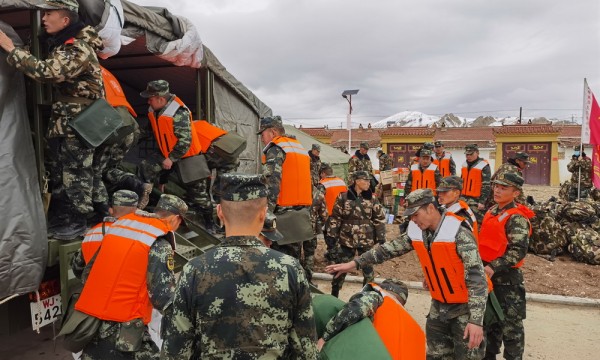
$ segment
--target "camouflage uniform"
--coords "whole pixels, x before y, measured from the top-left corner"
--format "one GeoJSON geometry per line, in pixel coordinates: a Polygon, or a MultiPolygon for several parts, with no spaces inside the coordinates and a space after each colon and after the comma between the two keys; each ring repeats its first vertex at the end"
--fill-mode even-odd
{"type": "MultiPolygon", "coordinates": [[[[220,245],[193,259],[184,266],[176,288],[173,304],[164,317],[162,359],[257,359],[261,358],[280,359],[317,359],[316,334],[308,282],[298,260],[264,246],[255,236],[233,236],[225,238],[220,245]]],[[[267,196],[267,188],[259,176],[226,174],[221,180],[222,200],[232,201],[250,200],[267,196]]]]}
{"type": "MultiPolygon", "coordinates": [[[[521,268],[513,268],[527,255],[530,228],[530,224],[527,218],[519,214],[513,214],[506,223],[505,231],[508,242],[505,254],[487,264],[495,271],[491,279],[494,287],[494,291],[504,313],[505,318],[504,322],[491,325],[486,329],[487,342],[486,355],[485,359],[495,359],[500,352],[500,347],[504,343],[504,359],[521,359],[523,355],[525,340],[523,321],[526,317],[526,306],[524,280],[521,268]]],[[[514,201],[501,209],[496,204],[488,211],[495,216],[516,206],[514,201]]],[[[485,222],[481,224],[481,230],[486,226],[485,222]]]]}
{"type": "MultiPolygon", "coordinates": [[[[412,171],[408,172],[408,177],[405,183],[404,189],[405,195],[405,197],[409,195],[412,190],[412,171]]],[[[441,175],[439,171],[439,167],[435,169],[434,174],[435,179],[436,187],[440,184],[441,179],[441,175]]],[[[432,154],[430,150],[425,150],[425,149],[421,151],[421,156],[432,156],[432,154]]],[[[419,169],[423,174],[426,170],[426,168],[423,168],[419,163],[419,169]]]]}
{"type": "MultiPolygon", "coordinates": [[[[442,303],[432,298],[430,310],[426,323],[427,359],[481,359],[485,350],[485,341],[476,349],[468,350],[468,340],[463,339],[465,328],[469,322],[483,327],[483,322],[487,297],[487,286],[483,267],[475,239],[471,231],[465,226],[461,226],[456,235],[456,250],[463,262],[465,279],[469,295],[468,303],[442,303]]],[[[379,264],[394,257],[398,257],[413,250],[412,240],[405,231],[400,237],[372,249],[354,260],[358,268],[379,264]]],[[[432,203],[433,197],[430,189],[414,191],[407,199],[407,209],[411,208],[410,203],[417,208],[424,202],[432,203]]],[[[437,234],[433,231],[427,229],[422,231],[424,243],[429,247],[437,234]]]]}
{"type": "Polygon", "coordinates": [[[320,151],[321,149],[320,144],[312,144],[312,147],[308,154],[310,158],[310,166],[312,183],[313,187],[318,186],[320,179],[320,171],[322,162],[321,161],[320,156],[312,154],[312,150],[320,151]]]}
{"type": "MultiPolygon", "coordinates": [[[[383,304],[384,296],[368,283],[360,292],[353,295],[343,307],[326,325],[322,338],[327,342],[343,330],[369,316],[372,322],[377,309],[383,304]]],[[[390,291],[397,295],[405,304],[408,296],[408,287],[400,281],[396,281],[385,280],[380,286],[385,290],[390,291]]]]}
{"type": "MultiPolygon", "coordinates": [[[[340,194],[337,199],[326,225],[326,241],[329,253],[336,262],[346,262],[352,260],[358,251],[359,255],[371,249],[376,243],[381,244],[385,243],[385,214],[382,206],[369,189],[358,194],[354,186],[349,186],[348,192],[340,194]]],[[[332,295],[337,296],[344,283],[345,274],[332,280],[332,295]]],[[[374,272],[372,266],[367,266],[362,269],[364,278],[363,285],[374,280],[374,272]]],[[[358,179],[369,179],[369,174],[363,171],[353,172],[353,182],[358,179]]]]}
{"type": "Polygon", "coordinates": [[[568,243],[569,237],[565,227],[561,224],[559,215],[563,208],[566,202],[554,198],[544,202],[537,203],[531,207],[536,215],[530,219],[533,231],[529,243],[529,250],[538,255],[549,255],[553,257],[562,254],[565,250],[568,243]]]}
{"type": "MultiPolygon", "coordinates": [[[[360,153],[360,149],[355,152],[348,162],[348,183],[352,183],[352,174],[357,171],[366,171],[370,176],[373,172],[373,168],[369,155],[367,154],[364,155],[360,153]]],[[[368,149],[368,143],[361,143],[360,146],[362,148],[368,149]]]]}
{"type": "Polygon", "coordinates": [[[322,233],[322,229],[328,218],[327,207],[325,201],[325,192],[319,189],[313,188],[313,203],[311,207],[311,218],[314,236],[311,240],[302,242],[303,254],[301,262],[302,266],[305,270],[308,281],[311,282],[314,268],[314,255],[317,245],[317,235],[322,233]]]}
{"type": "MultiPolygon", "coordinates": [[[[481,192],[479,197],[465,196],[460,196],[469,206],[474,213],[477,219],[478,223],[481,223],[485,214],[485,210],[478,210],[478,204],[482,204],[485,205],[491,193],[491,170],[488,163],[482,170],[481,177],[482,175],[481,184],[481,192]]],[[[466,161],[467,169],[469,170],[478,164],[480,162],[485,160],[479,156],[475,161],[471,162],[466,161]]],[[[478,149],[477,145],[473,144],[474,145],[468,145],[464,148],[466,149],[465,153],[472,151],[474,151],[478,149]]]]}
{"type": "MultiPolygon", "coordinates": [[[[124,339],[118,335],[123,324],[118,322],[103,320],[97,334],[83,350],[81,360],[112,359],[159,359],[159,349],[151,338],[146,325],[145,324],[140,348],[134,351],[133,344],[139,339],[124,339]],[[119,351],[119,349],[130,348],[128,352],[119,351]]],[[[174,260],[174,253],[173,249],[174,241],[172,233],[159,237],[152,243],[148,257],[146,281],[150,301],[153,307],[163,313],[170,307],[175,287],[175,276],[173,272],[174,260]]],[[[165,210],[177,215],[183,216],[187,210],[187,205],[180,199],[172,195],[162,195],[155,210],[165,210]]],[[[138,210],[135,214],[145,217],[157,217],[157,215],[138,210]]],[[[89,268],[93,273],[94,257],[86,267],[86,272],[89,268]]],[[[84,272],[83,281],[88,277],[84,272]]]]}
{"type": "Polygon", "coordinates": [[[568,201],[574,201],[578,199],[579,182],[579,173],[581,169],[581,190],[579,196],[579,198],[586,198],[590,196],[591,189],[593,188],[592,175],[592,163],[590,158],[584,157],[580,159],[575,157],[573,157],[571,161],[567,166],[567,170],[573,174],[570,181],[570,185],[568,189],[568,201]]]}
{"type": "MultiPolygon", "coordinates": [[[[522,169],[518,165],[514,159],[508,159],[507,163],[502,164],[494,173],[491,178],[492,182],[501,175],[509,172],[512,173],[519,173],[522,177],[522,169]]],[[[521,189],[521,193],[515,200],[516,202],[522,204],[527,205],[525,196],[523,191],[521,189]]],[[[495,203],[493,199],[493,191],[490,191],[490,194],[488,204],[491,208],[495,203]]]]}
{"type": "Polygon", "coordinates": [[[93,179],[92,159],[95,151],[82,144],[68,124],[73,119],[90,103],[105,96],[100,66],[95,52],[103,47],[102,40],[93,28],[78,21],[57,34],[47,38],[50,45],[48,58],[44,60],[38,59],[27,50],[16,48],[8,54],[7,62],[31,78],[39,82],[52,84],[56,98],[52,105],[52,112],[48,127],[48,150],[47,162],[51,175],[52,191],[55,197],[63,197],[68,210],[80,217],[93,212],[92,201],[93,179]]]}
{"type": "Polygon", "coordinates": [[[379,161],[379,170],[382,171],[386,171],[390,170],[394,167],[393,160],[389,155],[382,152],[378,155],[379,161]]]}

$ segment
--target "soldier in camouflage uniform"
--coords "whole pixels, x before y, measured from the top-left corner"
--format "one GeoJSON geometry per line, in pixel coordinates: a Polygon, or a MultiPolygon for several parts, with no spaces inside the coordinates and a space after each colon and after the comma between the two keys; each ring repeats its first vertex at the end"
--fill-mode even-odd
{"type": "Polygon", "coordinates": [[[386,171],[390,170],[394,167],[393,160],[389,155],[384,153],[382,149],[378,150],[379,168],[380,172],[382,171],[386,171]]]}
{"type": "Polygon", "coordinates": [[[590,196],[591,189],[593,188],[592,175],[592,160],[586,156],[585,152],[583,152],[580,160],[579,146],[576,146],[572,159],[567,166],[567,170],[572,173],[570,182],[570,186],[568,189],[568,201],[574,201],[580,198],[586,198],[590,196]],[[579,188],[579,183],[582,186],[579,188]]]}
{"type": "MultiPolygon", "coordinates": [[[[82,248],[86,242],[97,243],[99,248],[102,239],[104,235],[116,220],[121,217],[135,212],[139,199],[137,193],[127,190],[119,190],[113,194],[112,201],[112,206],[108,209],[109,216],[105,217],[101,223],[94,227],[93,227],[86,233],[82,242],[82,248]]],[[[87,262],[81,247],[74,255],[71,262],[71,267],[74,274],[80,280],[87,262]]]]}
{"type": "Polygon", "coordinates": [[[297,259],[268,248],[257,237],[265,222],[268,192],[265,178],[256,175],[224,174],[221,183],[221,202],[217,207],[217,215],[225,225],[226,237],[220,245],[193,259],[184,266],[176,288],[173,304],[164,318],[162,359],[317,359],[316,334],[308,282],[297,259]]]}
{"type": "MultiPolygon", "coordinates": [[[[360,255],[370,250],[376,243],[385,244],[385,214],[382,206],[369,189],[369,174],[364,171],[356,171],[352,174],[353,180],[347,192],[339,195],[333,208],[332,213],[327,222],[325,239],[330,260],[338,262],[348,261],[355,257],[356,253],[360,255]]],[[[345,274],[332,280],[332,290],[331,294],[337,297],[343,285],[345,274]]],[[[374,280],[374,272],[372,266],[366,266],[362,268],[364,278],[363,285],[374,280]]]]}
{"type": "Polygon", "coordinates": [[[483,219],[486,208],[486,202],[491,192],[491,170],[488,162],[479,156],[479,150],[477,144],[467,144],[465,148],[466,161],[463,163],[462,168],[461,176],[463,180],[463,189],[461,198],[467,203],[475,215],[479,224],[483,219]]]}
{"type": "Polygon", "coordinates": [[[361,142],[359,148],[351,158],[348,162],[348,183],[352,183],[352,174],[357,171],[366,171],[370,176],[373,172],[373,168],[368,152],[369,146],[367,142],[361,142]]]}
{"type": "Polygon", "coordinates": [[[48,58],[44,60],[38,59],[25,49],[16,48],[11,40],[0,30],[0,46],[8,53],[7,62],[35,81],[52,84],[54,92],[54,101],[47,135],[48,147],[47,166],[50,170],[55,213],[63,215],[53,217],[49,231],[57,238],[64,240],[70,240],[84,233],[86,229],[86,217],[93,212],[92,200],[93,176],[92,162],[95,151],[83,144],[68,125],[84,108],[95,100],[105,96],[101,71],[96,52],[103,47],[102,40],[93,27],[85,25],[78,17],[78,3],[74,0],[49,0],[37,6],[45,11],[42,19],[46,32],[41,36],[43,43],[48,45],[48,58]]]}
{"type": "Polygon", "coordinates": [[[319,173],[322,163],[320,157],[321,146],[318,144],[312,144],[311,150],[309,152],[310,160],[311,176],[313,188],[319,185],[320,178],[319,173]]]}
{"type": "MultiPolygon", "coordinates": [[[[509,158],[506,163],[502,164],[495,172],[491,178],[492,183],[496,178],[508,172],[518,173],[523,177],[523,170],[527,167],[530,162],[528,153],[523,152],[517,152],[513,158],[509,158]]],[[[522,192],[515,201],[521,204],[526,205],[526,198],[522,192]]],[[[493,193],[490,193],[487,204],[489,208],[494,205],[493,198],[493,193]]]]}
{"type": "MultiPolygon", "coordinates": [[[[373,321],[374,316],[379,307],[383,304],[384,299],[384,295],[370,284],[366,284],[359,293],[354,294],[337,314],[327,323],[323,334],[317,345],[319,350],[330,340],[343,330],[367,317],[373,321]]],[[[396,298],[400,304],[405,305],[408,295],[408,287],[401,281],[394,279],[386,279],[379,285],[383,290],[388,292],[396,298]]]]}
{"type": "Polygon", "coordinates": [[[406,180],[404,188],[405,196],[408,196],[413,189],[413,179],[413,172],[417,171],[421,173],[421,179],[418,180],[420,181],[415,183],[416,190],[422,188],[428,187],[435,191],[440,182],[441,178],[438,165],[432,164],[432,151],[424,148],[420,150],[420,154],[418,164],[413,164],[406,180]],[[424,174],[428,171],[433,171],[434,180],[434,184],[426,184],[425,179],[426,175],[424,174]],[[420,182],[420,187],[417,186],[418,182],[419,184],[420,182]],[[429,169],[433,167],[433,170],[429,169]]]}
{"type": "Polygon", "coordinates": [[[144,308],[147,299],[152,307],[162,313],[171,305],[175,285],[174,266],[174,237],[172,232],[177,230],[188,208],[184,201],[173,195],[162,194],[153,214],[139,210],[116,221],[105,235],[100,249],[95,257],[87,264],[83,277],[85,284],[75,309],[103,319],[97,334],[83,350],[81,359],[86,360],[109,359],[159,359],[159,349],[151,338],[146,325],[140,317],[123,322],[111,321],[104,318],[104,314],[109,314],[115,310],[97,309],[94,299],[85,299],[96,294],[93,290],[123,287],[123,276],[116,275],[114,284],[107,284],[106,273],[100,271],[107,266],[123,266],[122,274],[131,276],[131,272],[146,273],[145,284],[139,284],[140,289],[147,286],[146,299],[140,299],[136,292],[121,293],[116,301],[130,301],[138,304],[139,308],[144,308]],[[122,241],[117,236],[124,236],[121,229],[130,229],[138,223],[144,223],[146,218],[161,219],[170,231],[158,236],[144,233],[142,241],[151,241],[147,263],[133,261],[133,258],[121,257],[114,253],[114,243],[122,241]],[[130,331],[143,326],[143,332],[130,331]],[[143,270],[126,268],[144,266],[143,270]]]}
{"type": "Polygon", "coordinates": [[[496,359],[496,355],[500,353],[501,344],[504,344],[504,359],[522,359],[525,343],[523,320],[526,316],[526,305],[524,281],[522,272],[520,268],[527,253],[531,226],[528,220],[530,210],[514,201],[518,196],[524,182],[523,178],[516,172],[507,172],[497,177],[494,181],[494,200],[496,204],[487,213],[480,227],[479,240],[480,253],[485,266],[485,272],[491,278],[498,301],[504,313],[505,321],[493,324],[486,328],[487,344],[485,359],[496,359]]]}
{"type": "MultiPolygon", "coordinates": [[[[445,299],[453,291],[441,290],[435,285],[437,296],[432,290],[432,286],[428,286],[432,296],[430,311],[426,321],[427,359],[481,359],[485,351],[485,343],[483,335],[483,324],[487,295],[487,287],[484,270],[475,239],[468,226],[460,224],[456,234],[438,233],[448,220],[457,219],[450,215],[439,212],[437,203],[430,189],[418,189],[406,198],[406,210],[404,215],[412,219],[407,232],[403,233],[396,239],[376,247],[347,263],[327,266],[326,271],[330,273],[337,273],[336,276],[354,270],[381,263],[392,258],[400,256],[415,249],[418,243],[419,248],[425,247],[424,252],[433,251],[437,239],[441,237],[454,240],[456,252],[462,264],[459,268],[451,269],[451,273],[464,274],[464,283],[453,289],[467,292],[468,301],[451,303],[433,298],[445,299]]],[[[429,260],[419,257],[423,265],[429,260]]],[[[451,244],[445,240],[442,244],[451,244]]],[[[460,281],[459,277],[454,281],[460,281]]]]}

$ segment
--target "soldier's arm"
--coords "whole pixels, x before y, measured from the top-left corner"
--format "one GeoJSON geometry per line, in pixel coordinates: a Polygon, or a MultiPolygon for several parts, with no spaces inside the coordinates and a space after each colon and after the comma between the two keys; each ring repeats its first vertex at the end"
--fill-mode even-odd
{"type": "Polygon", "coordinates": [[[349,300],[343,307],[334,317],[330,319],[325,328],[322,338],[327,342],[346,328],[358,322],[367,317],[372,317],[376,311],[383,302],[383,298],[377,291],[363,291],[352,296],[349,300]]]}
{"type": "Polygon", "coordinates": [[[507,248],[504,254],[500,257],[492,261],[489,265],[495,272],[504,271],[508,270],[525,258],[528,248],[530,226],[528,220],[523,216],[519,214],[515,214],[508,220],[505,226],[505,231],[507,236],[508,242],[507,248]]]}
{"type": "Polygon", "coordinates": [[[363,253],[360,257],[354,259],[357,265],[357,269],[365,266],[366,265],[380,264],[389,259],[400,256],[413,250],[412,243],[410,239],[406,233],[403,233],[397,238],[389,242],[376,246],[367,252],[363,253]]]}
{"type": "Polygon", "coordinates": [[[482,183],[481,194],[478,200],[479,204],[485,204],[491,192],[491,170],[489,164],[482,169],[482,183]]]}
{"type": "Polygon", "coordinates": [[[285,152],[278,146],[270,146],[265,155],[266,160],[263,166],[263,175],[266,177],[269,188],[268,201],[268,205],[269,211],[273,212],[276,206],[281,184],[283,163],[285,159],[285,152]]]}
{"type": "Polygon", "coordinates": [[[162,238],[158,238],[151,246],[149,255],[147,271],[147,287],[151,302],[154,308],[163,313],[170,303],[171,303],[175,286],[175,277],[173,272],[174,262],[174,253],[172,248],[168,241],[162,238]]]}
{"type": "Polygon", "coordinates": [[[167,310],[163,319],[161,337],[164,339],[161,352],[161,359],[190,359],[194,353],[199,353],[199,342],[195,341],[195,334],[194,327],[196,323],[196,312],[193,308],[193,293],[199,280],[196,276],[197,273],[193,264],[189,263],[184,266],[176,287],[172,305],[167,310]]]}
{"type": "Polygon", "coordinates": [[[372,221],[373,226],[374,230],[374,239],[376,242],[383,243],[385,242],[386,231],[386,227],[385,214],[383,207],[377,199],[373,198],[372,221]]]}
{"type": "Polygon", "coordinates": [[[326,233],[325,231],[327,248],[330,249],[336,245],[339,238],[339,234],[343,220],[343,213],[344,203],[345,203],[343,194],[339,194],[337,198],[333,207],[331,216],[328,217],[326,225],[326,233]],[[334,239],[332,244],[330,239],[334,239]]]}
{"type": "Polygon", "coordinates": [[[578,166],[578,160],[573,159],[568,163],[567,168],[567,170],[572,173],[573,173],[578,170],[577,164],[578,166]]]}
{"type": "Polygon", "coordinates": [[[318,197],[317,211],[317,215],[320,228],[321,227],[327,222],[328,216],[327,206],[326,206],[324,193],[318,192],[317,199],[318,197]]]}
{"type": "MultiPolygon", "coordinates": [[[[43,82],[59,83],[75,77],[87,70],[90,54],[94,52],[90,47],[74,44],[70,44],[61,49],[53,52],[48,59],[42,60],[34,56],[28,51],[20,48],[16,48],[8,55],[7,59],[8,63],[36,81],[43,82]]],[[[81,40],[75,40],[76,43],[81,40]]]]}
{"type": "Polygon", "coordinates": [[[296,266],[289,271],[297,272],[298,285],[296,297],[297,301],[296,308],[292,320],[292,327],[289,334],[289,343],[291,346],[291,354],[290,358],[297,359],[316,359],[318,354],[316,346],[317,336],[311,300],[310,288],[304,272],[299,262],[296,261],[296,266]]]}
{"type": "Polygon", "coordinates": [[[483,327],[483,321],[487,297],[487,282],[485,276],[484,268],[480,257],[476,241],[472,233],[464,227],[461,227],[456,237],[457,252],[463,263],[465,280],[469,296],[468,301],[468,305],[470,313],[470,317],[469,322],[483,327]]]}
{"type": "Polygon", "coordinates": [[[438,166],[435,170],[434,175],[434,179],[437,189],[437,185],[438,187],[442,177],[439,170],[439,167],[438,166]]]}
{"type": "Polygon", "coordinates": [[[81,280],[82,279],[82,275],[85,268],[85,261],[82,252],[81,247],[74,255],[71,262],[71,267],[75,277],[81,280]]]}
{"type": "Polygon", "coordinates": [[[183,107],[180,107],[175,114],[173,120],[173,132],[177,140],[169,154],[169,158],[173,161],[176,161],[182,158],[189,150],[191,145],[193,128],[190,119],[190,114],[189,110],[183,107]]]}
{"type": "Polygon", "coordinates": [[[358,162],[358,158],[353,157],[352,156],[348,162],[348,172],[347,183],[350,184],[352,183],[352,174],[356,171],[357,171],[358,162]]]}
{"type": "Polygon", "coordinates": [[[449,163],[450,169],[450,174],[452,175],[456,175],[456,165],[453,158],[451,156],[450,159],[449,163]]]}

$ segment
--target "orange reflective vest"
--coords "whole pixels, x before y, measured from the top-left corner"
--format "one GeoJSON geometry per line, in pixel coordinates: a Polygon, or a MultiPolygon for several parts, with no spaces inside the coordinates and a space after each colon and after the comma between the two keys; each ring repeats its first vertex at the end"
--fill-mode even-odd
{"type": "Polygon", "coordinates": [[[438,167],[436,164],[432,163],[422,172],[419,164],[414,164],[411,166],[412,178],[412,185],[411,192],[414,192],[415,190],[428,188],[432,190],[435,196],[436,193],[435,171],[438,167]]]}
{"type": "Polygon", "coordinates": [[[468,303],[468,292],[464,276],[464,265],[457,252],[456,245],[456,236],[464,219],[451,213],[446,213],[444,218],[435,238],[430,245],[429,249],[425,246],[421,229],[412,220],[409,224],[407,232],[412,241],[413,248],[417,252],[425,279],[432,298],[443,303],[468,303]]]}
{"type": "Polygon", "coordinates": [[[228,132],[216,126],[215,126],[204,120],[197,120],[193,122],[195,131],[200,143],[201,153],[206,153],[213,141],[225,134],[228,132]]]}
{"type": "MultiPolygon", "coordinates": [[[[505,226],[508,220],[515,214],[520,214],[529,220],[534,214],[530,209],[519,203],[516,207],[503,211],[496,215],[489,211],[485,214],[481,227],[479,237],[479,249],[481,257],[484,262],[488,263],[502,256],[506,251],[508,244],[508,239],[506,233],[505,226]]],[[[513,268],[520,268],[523,264],[525,259],[521,259],[513,268]]],[[[532,232],[531,225],[529,222],[529,236],[532,232]]]]}
{"type": "Polygon", "coordinates": [[[331,215],[333,207],[337,198],[340,193],[347,192],[347,187],[345,183],[341,178],[337,177],[327,177],[319,181],[325,188],[325,200],[327,208],[328,215],[331,215]]]}
{"type": "MultiPolygon", "coordinates": [[[[306,150],[298,140],[282,136],[277,136],[265,147],[264,154],[273,143],[278,146],[284,151],[286,156],[282,168],[280,191],[277,201],[277,205],[282,206],[308,206],[312,205],[312,182],[310,170],[310,158],[306,150]]],[[[263,165],[266,161],[265,155],[263,156],[263,165]]]]}
{"type": "Polygon", "coordinates": [[[444,177],[451,176],[450,167],[450,161],[452,158],[451,154],[448,152],[444,152],[444,156],[440,159],[434,159],[433,162],[435,164],[439,167],[439,171],[442,177],[444,177]]]}
{"type": "MultiPolygon", "coordinates": [[[[158,146],[163,156],[167,158],[178,140],[174,133],[173,124],[173,118],[177,111],[181,107],[185,107],[185,105],[178,97],[174,97],[171,101],[166,104],[165,108],[161,110],[162,113],[157,120],[154,112],[150,107],[148,114],[149,121],[153,130],[158,146]]],[[[189,149],[187,152],[182,158],[196,155],[201,151],[201,146],[196,131],[194,131],[191,115],[190,112],[191,144],[189,149]]]]}
{"type": "Polygon", "coordinates": [[[483,159],[470,169],[468,169],[467,161],[463,163],[461,172],[461,176],[463,180],[463,189],[461,194],[465,196],[474,197],[478,197],[481,195],[482,181],[482,172],[484,167],[488,165],[488,161],[483,159]]]}
{"type": "Polygon", "coordinates": [[[105,233],[111,227],[114,222],[104,221],[89,229],[85,235],[81,245],[82,254],[84,258],[85,264],[89,263],[93,256],[100,247],[102,241],[105,233]]]}
{"type": "Polygon", "coordinates": [[[478,241],[478,232],[479,232],[477,220],[475,215],[466,202],[462,200],[458,200],[458,202],[447,208],[447,211],[456,214],[463,209],[467,213],[473,225],[471,226],[473,234],[475,237],[476,241],[478,241]]]}
{"type": "Polygon", "coordinates": [[[119,218],[106,233],[92,269],[75,308],[80,311],[103,320],[123,322],[141,318],[146,325],[151,320],[152,306],[148,292],[146,279],[150,247],[158,237],[169,233],[169,226],[163,221],[156,218],[147,217],[133,213],[119,218]]]}
{"type": "Polygon", "coordinates": [[[425,359],[426,353],[426,339],[423,331],[418,324],[405,309],[395,296],[394,296],[374,283],[368,284],[383,296],[383,303],[375,312],[373,320],[373,325],[378,333],[391,356],[393,360],[408,359],[425,359]]]}
{"type": "Polygon", "coordinates": [[[115,107],[122,106],[126,107],[129,112],[133,117],[137,117],[136,113],[130,104],[127,100],[122,88],[119,82],[114,75],[105,68],[101,66],[101,72],[105,88],[105,94],[106,100],[111,106],[115,107]]]}

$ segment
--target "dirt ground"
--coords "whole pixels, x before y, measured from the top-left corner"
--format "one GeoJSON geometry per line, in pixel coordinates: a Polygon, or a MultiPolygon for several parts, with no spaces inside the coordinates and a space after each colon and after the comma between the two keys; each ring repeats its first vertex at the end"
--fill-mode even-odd
{"type": "MultiPolygon", "coordinates": [[[[574,261],[568,254],[557,257],[554,263],[530,253],[527,257],[525,263],[522,268],[525,276],[525,285],[528,292],[537,293],[600,299],[600,267],[574,261]]],[[[415,252],[411,252],[400,257],[375,266],[376,276],[384,278],[393,277],[406,281],[422,281],[422,272],[415,252]]],[[[530,186],[526,185],[524,189],[526,195],[532,195],[536,201],[543,201],[553,196],[557,196],[559,188],[547,186],[530,186]]],[[[323,257],[325,250],[325,243],[320,239],[315,257],[316,272],[323,272],[326,261],[323,257]]],[[[397,237],[399,233],[398,224],[387,225],[386,234],[388,241],[397,237]]],[[[353,275],[361,275],[357,272],[353,275]]]]}

